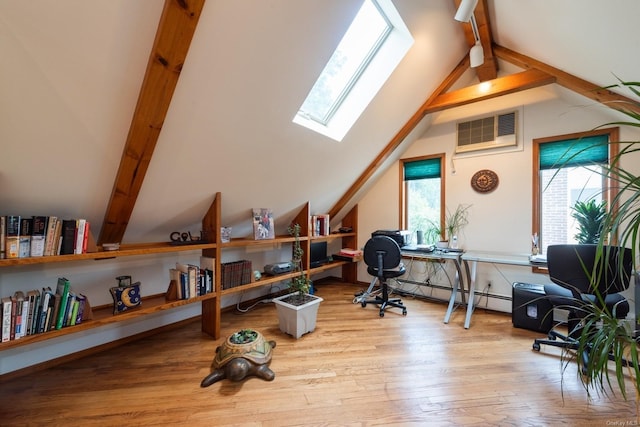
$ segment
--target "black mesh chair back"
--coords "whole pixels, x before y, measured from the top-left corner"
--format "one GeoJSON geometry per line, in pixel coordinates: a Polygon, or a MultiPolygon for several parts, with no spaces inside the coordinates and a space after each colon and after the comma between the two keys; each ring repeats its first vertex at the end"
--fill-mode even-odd
{"type": "Polygon", "coordinates": [[[633,264],[631,249],[605,245],[598,254],[598,245],[592,244],[565,244],[563,245],[550,245],[547,250],[547,263],[550,279],[555,283],[571,291],[574,298],[582,299],[585,294],[590,295],[598,294],[604,299],[609,295],[622,292],[629,287],[633,264]]]}
{"type": "Polygon", "coordinates": [[[400,249],[396,241],[390,237],[386,236],[374,236],[366,242],[363,255],[365,263],[371,271],[369,273],[376,276],[388,270],[396,269],[401,263],[402,258],[400,249]]]}
{"type": "Polygon", "coordinates": [[[389,236],[377,235],[369,239],[365,245],[363,253],[363,257],[369,274],[377,278],[379,282],[381,295],[377,295],[374,299],[364,299],[360,302],[363,308],[369,303],[380,305],[379,315],[383,318],[386,308],[391,307],[401,308],[403,316],[407,314],[406,308],[399,298],[389,298],[389,293],[387,280],[394,277],[398,277],[404,274],[406,270],[402,262],[402,256],[400,248],[397,242],[389,236]]]}

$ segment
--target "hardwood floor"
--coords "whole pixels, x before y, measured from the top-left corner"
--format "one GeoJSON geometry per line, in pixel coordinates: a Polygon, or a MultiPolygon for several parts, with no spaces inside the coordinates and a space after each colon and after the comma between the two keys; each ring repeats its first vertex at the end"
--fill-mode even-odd
{"type": "Polygon", "coordinates": [[[476,309],[470,330],[463,329],[464,310],[458,308],[449,324],[442,324],[446,305],[404,297],[409,312],[405,318],[393,308],[381,319],[375,306],[353,305],[354,285],[322,284],[316,291],[325,299],[320,308],[316,331],[296,340],[280,332],[273,304],[261,304],[246,314],[223,313],[222,338],[216,342],[201,332],[198,321],[93,356],[0,384],[0,426],[27,425],[157,425],[222,426],[417,425],[449,426],[472,425],[552,426],[559,425],[593,426],[638,425],[634,395],[626,402],[619,396],[591,396],[590,400],[576,377],[575,365],[570,365],[563,374],[558,349],[544,347],[540,353],[532,351],[532,340],[542,334],[512,327],[510,316],[476,309]],[[277,377],[271,382],[254,377],[235,383],[226,379],[202,389],[199,382],[209,373],[216,346],[231,333],[248,326],[256,329],[277,342],[271,366],[277,377]]]}

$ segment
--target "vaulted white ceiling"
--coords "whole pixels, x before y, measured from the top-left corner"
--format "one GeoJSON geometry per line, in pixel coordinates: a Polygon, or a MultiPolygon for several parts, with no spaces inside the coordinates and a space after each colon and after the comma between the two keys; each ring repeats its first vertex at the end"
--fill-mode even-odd
{"type": "MultiPolygon", "coordinates": [[[[292,123],[292,118],[361,4],[360,0],[207,0],[124,239],[129,242],[166,240],[171,230],[196,230],[216,191],[222,192],[223,222],[241,233],[249,231],[249,214],[251,207],[271,207],[284,225],[307,200],[315,214],[328,211],[467,53],[468,49],[460,24],[454,21],[454,0],[393,0],[416,41],[410,52],[340,144],[292,123]]],[[[0,214],[45,215],[89,218],[96,235],[103,220],[163,6],[164,0],[1,0],[0,13],[0,214]]],[[[640,37],[635,27],[640,11],[640,2],[633,0],[601,1],[487,0],[494,42],[602,86],[615,82],[615,76],[635,81],[640,67],[640,37]]],[[[427,117],[410,139],[426,131],[431,120],[452,119],[457,113],[450,111],[427,117]]],[[[465,73],[458,86],[474,83],[474,72],[465,73]]],[[[512,66],[499,62],[500,74],[519,71],[512,66]]],[[[546,90],[547,96],[566,96],[567,90],[546,90]]],[[[458,114],[473,114],[472,107],[466,107],[458,114]]]]}

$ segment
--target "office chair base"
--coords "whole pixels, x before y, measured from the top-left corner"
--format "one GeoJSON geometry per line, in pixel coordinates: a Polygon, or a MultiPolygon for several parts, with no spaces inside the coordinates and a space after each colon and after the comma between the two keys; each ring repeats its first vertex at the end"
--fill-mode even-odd
{"type": "Polygon", "coordinates": [[[363,300],[360,305],[364,308],[368,303],[379,305],[380,309],[379,313],[380,317],[384,317],[385,311],[388,307],[393,307],[402,309],[402,315],[405,316],[407,315],[407,311],[406,307],[401,301],[401,300],[396,298],[384,300],[384,299],[380,297],[376,297],[375,299],[367,300],[363,300]]]}
{"type": "MultiPolygon", "coordinates": [[[[577,351],[579,348],[579,343],[575,338],[568,337],[553,330],[549,332],[547,339],[535,339],[533,345],[533,350],[537,351],[541,351],[541,345],[547,345],[569,350],[577,351]]],[[[590,349],[587,349],[581,354],[583,374],[589,362],[589,355],[590,349]]],[[[634,367],[633,363],[623,358],[622,362],[622,366],[627,366],[634,367]]],[[[611,361],[615,361],[616,359],[613,353],[609,353],[607,358],[611,361]]]]}

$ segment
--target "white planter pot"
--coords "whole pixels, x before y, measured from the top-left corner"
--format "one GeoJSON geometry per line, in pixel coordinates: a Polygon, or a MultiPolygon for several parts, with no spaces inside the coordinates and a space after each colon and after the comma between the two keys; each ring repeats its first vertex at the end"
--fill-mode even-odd
{"type": "Polygon", "coordinates": [[[292,293],[279,297],[273,299],[278,313],[279,325],[281,331],[290,335],[297,339],[303,335],[314,330],[316,325],[316,321],[319,304],[324,300],[320,297],[311,294],[312,300],[301,305],[293,305],[283,301],[288,297],[296,293],[292,293]]]}

